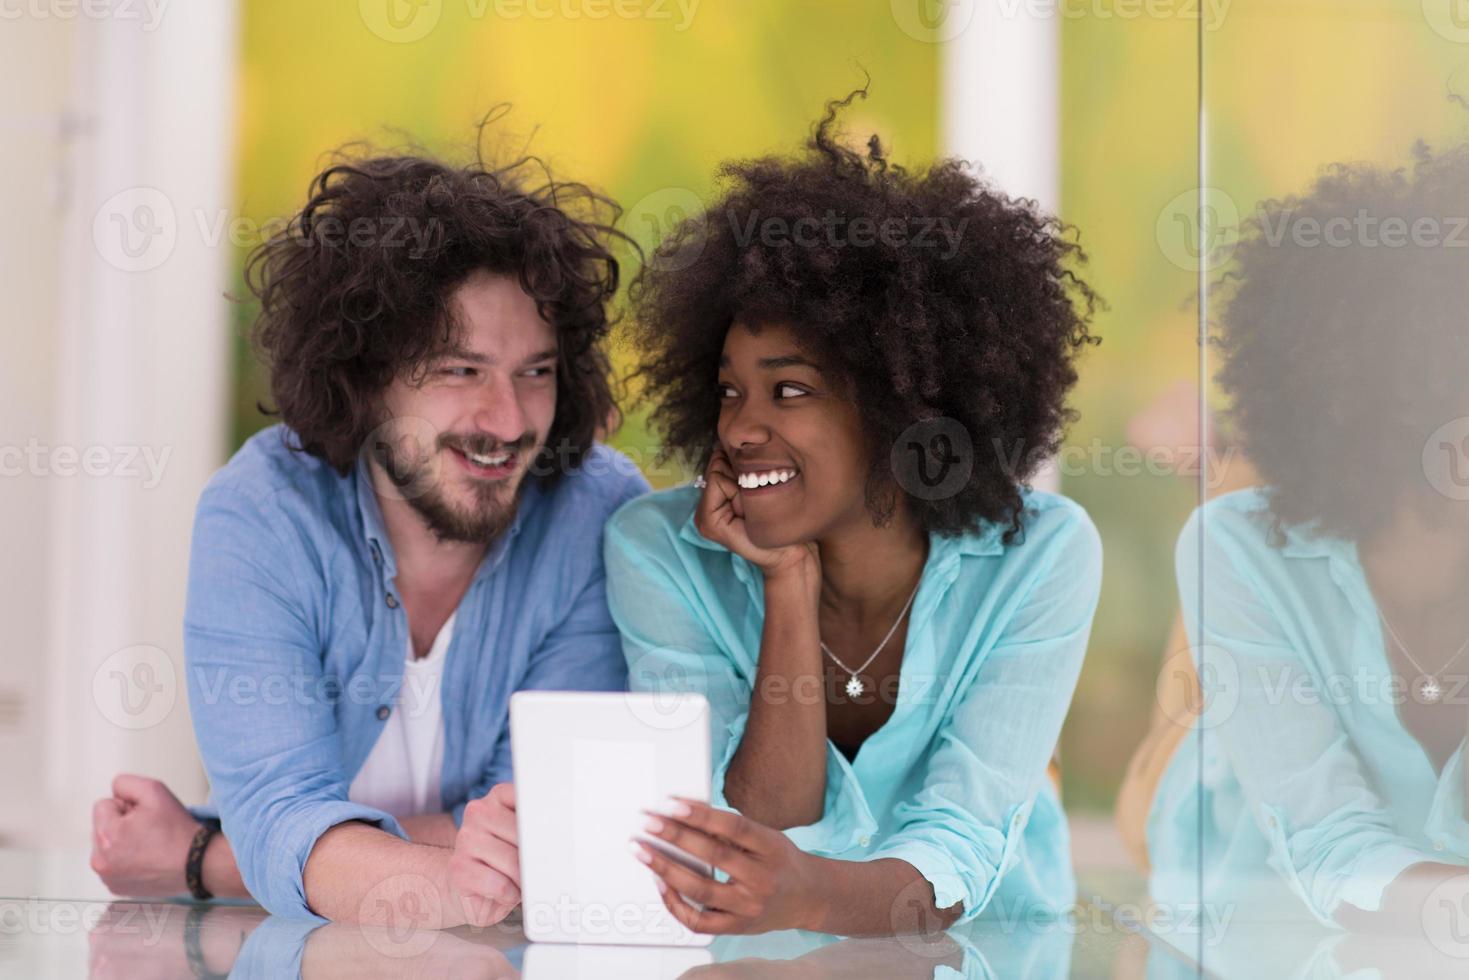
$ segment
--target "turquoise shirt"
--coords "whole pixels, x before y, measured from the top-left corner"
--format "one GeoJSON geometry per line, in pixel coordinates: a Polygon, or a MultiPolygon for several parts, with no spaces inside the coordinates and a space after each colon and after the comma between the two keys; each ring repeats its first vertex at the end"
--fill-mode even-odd
{"type": "MultiPolygon", "coordinates": [[[[970,536],[933,537],[912,611],[895,709],[890,719],[864,742],[852,763],[828,740],[824,814],[817,823],[785,831],[805,851],[844,860],[896,858],[909,862],[932,884],[939,908],[963,902],[963,923],[990,909],[994,916],[1068,907],[1076,898],[1064,813],[1046,773],[1082,664],[1101,580],[1101,546],[1096,530],[1081,507],[1060,496],[1030,491],[1024,541],[1005,546],[998,526],[970,536]]],[[[605,556],[609,608],[621,633],[631,689],[698,691],[709,699],[712,717],[713,803],[730,807],[722,792],[726,770],[741,740],[749,709],[763,622],[763,576],[752,564],[699,535],[692,519],[699,491],[685,487],[645,496],[620,508],[607,524],[605,556]]]]}
{"type": "Polygon", "coordinates": [[[1368,911],[1378,910],[1385,887],[1408,867],[1418,862],[1469,863],[1469,828],[1463,817],[1463,744],[1440,773],[1397,715],[1413,679],[1394,674],[1386,655],[1379,615],[1353,543],[1286,528],[1283,547],[1273,546],[1264,492],[1249,489],[1220,497],[1194,513],[1177,543],[1177,574],[1187,629],[1204,692],[1204,710],[1165,770],[1147,820],[1153,895],[1159,902],[1235,904],[1239,920],[1316,919],[1328,926],[1342,901],[1368,911]]]}

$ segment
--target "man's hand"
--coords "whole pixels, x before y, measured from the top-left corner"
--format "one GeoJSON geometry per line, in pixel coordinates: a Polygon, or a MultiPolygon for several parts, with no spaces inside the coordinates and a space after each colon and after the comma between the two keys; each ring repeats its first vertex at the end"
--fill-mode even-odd
{"type": "Polygon", "coordinates": [[[189,847],[200,825],[166,786],[156,779],[122,773],[113,780],[113,797],[98,800],[93,806],[93,847],[90,865],[110,891],[118,896],[141,897],[175,896],[187,891],[184,869],[189,847]]]}
{"type": "Polygon", "coordinates": [[[501,783],[492,788],[485,797],[471,801],[466,805],[449,866],[449,880],[451,895],[458,900],[467,924],[485,926],[499,922],[521,901],[514,785],[510,783],[501,783]]]}

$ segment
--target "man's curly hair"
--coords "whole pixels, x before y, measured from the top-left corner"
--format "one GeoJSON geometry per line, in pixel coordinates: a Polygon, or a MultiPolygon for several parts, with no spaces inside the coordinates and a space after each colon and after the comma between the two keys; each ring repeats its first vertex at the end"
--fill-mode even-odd
{"type": "MultiPolygon", "coordinates": [[[[1023,485],[1055,450],[1072,415],[1064,400],[1077,378],[1074,362],[1082,346],[1095,341],[1088,328],[1097,297],[1070,267],[1086,258],[1063,224],[1027,200],[1015,200],[987,186],[959,160],[942,160],[915,172],[890,163],[876,135],[862,154],[840,144],[835,119],[865,88],[828,103],[803,154],[793,158],[769,157],[725,164],[717,174],[727,185],[717,202],[679,225],[655,252],[632,285],[634,337],[643,354],[635,375],[657,403],[650,420],[665,438],[664,455],[677,454],[701,470],[713,450],[720,405],[716,380],[724,338],[731,324],[787,326],[860,412],[870,463],[865,499],[876,523],[891,521],[901,488],[890,465],[891,451],[902,433],[917,422],[948,419],[969,433],[975,458],[967,483],[941,500],[907,494],[908,510],[925,530],[949,536],[978,531],[986,521],[1003,525],[1007,543],[1023,532],[1023,485]],[[828,228],[802,241],[754,233],[774,222],[785,228],[828,228]],[[919,241],[937,222],[945,222],[954,240],[919,241]]],[[[929,445],[930,462],[943,463],[929,445]]]]}
{"type": "Polygon", "coordinates": [[[1217,283],[1221,314],[1211,326],[1211,341],[1223,358],[1215,378],[1230,402],[1227,417],[1267,486],[1266,493],[1275,522],[1357,541],[1384,527],[1405,495],[1433,495],[1424,470],[1425,443],[1439,426],[1469,413],[1469,347],[1464,334],[1469,300],[1469,145],[1438,155],[1419,142],[1412,172],[1352,164],[1327,167],[1306,194],[1265,201],[1244,225],[1230,264],[1217,283]]]}
{"type": "Polygon", "coordinates": [[[472,165],[458,167],[418,154],[353,157],[341,150],[335,163],[312,180],[305,207],[250,255],[245,282],[261,303],[252,339],[269,372],[273,410],[296,436],[296,448],[322,459],[345,476],[380,417],[382,393],[397,376],[411,377],[457,335],[451,295],[473,272],[484,271],[516,278],[558,337],[557,410],[542,454],[531,469],[547,484],[575,466],[616,412],[603,343],[609,329],[608,304],[619,286],[619,265],[611,246],[627,237],[611,228],[621,212],[611,200],[581,184],[555,181],[540,161],[528,156],[500,168],[487,165],[481,151],[472,165]]]}

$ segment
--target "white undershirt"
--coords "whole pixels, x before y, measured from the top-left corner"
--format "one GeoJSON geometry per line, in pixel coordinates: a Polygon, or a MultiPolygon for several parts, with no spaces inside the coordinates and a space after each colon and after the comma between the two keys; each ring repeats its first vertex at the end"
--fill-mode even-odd
{"type": "Polygon", "coordinates": [[[396,704],[371,751],[349,786],[349,800],[378,809],[398,818],[443,812],[440,794],[443,747],[441,682],[446,653],[451,641],[457,611],[444,623],[426,657],[415,659],[409,638],[403,681],[396,704]]]}

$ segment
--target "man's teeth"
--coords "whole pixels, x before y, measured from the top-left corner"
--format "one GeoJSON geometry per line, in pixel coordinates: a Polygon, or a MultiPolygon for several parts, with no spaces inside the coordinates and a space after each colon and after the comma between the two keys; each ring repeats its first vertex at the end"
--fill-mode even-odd
{"type": "Polygon", "coordinates": [[[483,467],[496,467],[504,465],[510,460],[511,454],[507,452],[487,455],[476,454],[466,451],[465,455],[472,462],[483,467]]]}
{"type": "Polygon", "coordinates": [[[784,483],[796,476],[798,471],[791,469],[782,469],[758,473],[742,473],[737,475],[737,482],[742,489],[754,489],[768,485],[784,483]]]}

